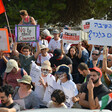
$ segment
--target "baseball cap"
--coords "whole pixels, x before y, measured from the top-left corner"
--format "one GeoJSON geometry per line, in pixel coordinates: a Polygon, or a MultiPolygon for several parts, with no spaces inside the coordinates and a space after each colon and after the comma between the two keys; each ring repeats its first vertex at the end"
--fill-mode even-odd
{"type": "Polygon", "coordinates": [[[102,76],[102,71],[99,69],[101,68],[95,67],[91,68],[90,67],[90,72],[91,70],[95,70],[95,71],[100,73],[100,79],[102,76]]]}
{"type": "Polygon", "coordinates": [[[59,30],[55,29],[53,32],[53,34],[59,34],[59,30]]]}
{"type": "Polygon", "coordinates": [[[61,49],[55,49],[53,53],[54,58],[57,59],[61,56],[62,52],[61,49]]]}
{"type": "Polygon", "coordinates": [[[11,72],[11,70],[15,67],[17,70],[18,72],[19,68],[17,63],[14,59],[11,59],[7,62],[7,66],[5,72],[7,73],[11,72]]]}
{"type": "Polygon", "coordinates": [[[22,83],[28,84],[31,85],[32,78],[28,75],[25,75],[21,78],[23,79],[17,79],[17,82],[22,83]]]}
{"type": "Polygon", "coordinates": [[[48,49],[46,50],[49,51],[48,47],[45,45],[40,45],[40,50],[44,49],[48,49]]]}
{"type": "Polygon", "coordinates": [[[51,65],[51,63],[47,60],[43,62],[41,66],[42,69],[45,69],[52,70],[51,65]]]}
{"type": "Polygon", "coordinates": [[[61,73],[59,72],[63,72],[64,74],[64,71],[67,75],[67,79],[70,80],[70,68],[65,64],[63,64],[59,66],[57,71],[56,74],[61,73]]]}

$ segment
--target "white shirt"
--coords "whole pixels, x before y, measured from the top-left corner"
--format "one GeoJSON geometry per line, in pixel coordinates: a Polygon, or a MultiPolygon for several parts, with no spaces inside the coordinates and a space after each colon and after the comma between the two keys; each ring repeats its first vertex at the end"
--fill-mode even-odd
{"type": "Polygon", "coordinates": [[[56,48],[60,49],[61,47],[60,39],[61,41],[60,37],[58,40],[51,39],[49,43],[48,47],[50,51],[54,51],[56,48]]]}
{"type": "Polygon", "coordinates": [[[47,57],[46,55],[45,57],[40,54],[39,55],[37,59],[37,63],[41,64],[45,61],[50,59],[53,55],[52,53],[47,53],[47,57]]]}

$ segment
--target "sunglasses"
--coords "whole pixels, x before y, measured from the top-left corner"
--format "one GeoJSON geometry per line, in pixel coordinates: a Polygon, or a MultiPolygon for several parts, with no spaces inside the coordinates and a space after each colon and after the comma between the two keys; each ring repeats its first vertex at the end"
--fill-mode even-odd
{"type": "Polygon", "coordinates": [[[92,53],[92,55],[94,55],[98,56],[99,54],[92,53]]]}
{"type": "Polygon", "coordinates": [[[111,59],[107,59],[107,61],[111,61],[111,59]]]}

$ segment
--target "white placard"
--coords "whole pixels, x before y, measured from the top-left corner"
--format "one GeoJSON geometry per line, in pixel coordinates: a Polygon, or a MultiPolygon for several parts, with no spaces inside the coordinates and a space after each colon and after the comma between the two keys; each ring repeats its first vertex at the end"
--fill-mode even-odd
{"type": "Polygon", "coordinates": [[[64,29],[63,32],[63,37],[62,38],[64,43],[68,43],[77,44],[81,41],[81,31],[67,30],[64,29]]]}
{"type": "Polygon", "coordinates": [[[92,20],[90,23],[90,27],[88,39],[88,43],[90,44],[97,45],[112,46],[112,21],[100,20],[92,20]]]}
{"type": "Polygon", "coordinates": [[[40,85],[39,81],[41,76],[41,67],[37,65],[36,64],[33,60],[32,62],[31,71],[30,70],[30,75],[32,79],[32,82],[36,83],[34,84],[36,85],[40,85]]]}
{"type": "Polygon", "coordinates": [[[17,37],[17,41],[20,42],[29,42],[36,41],[36,26],[20,26],[16,27],[18,28],[17,32],[18,30],[17,37]]]}
{"type": "Polygon", "coordinates": [[[84,32],[89,32],[90,26],[90,21],[93,20],[94,20],[94,18],[90,18],[92,19],[84,20],[82,22],[82,28],[84,32]]]}

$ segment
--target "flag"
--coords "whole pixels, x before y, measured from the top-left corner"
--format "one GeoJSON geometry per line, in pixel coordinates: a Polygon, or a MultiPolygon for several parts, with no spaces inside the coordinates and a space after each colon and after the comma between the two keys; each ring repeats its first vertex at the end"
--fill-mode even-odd
{"type": "Polygon", "coordinates": [[[112,100],[112,93],[110,93],[106,95],[101,98],[101,101],[99,101],[100,106],[100,110],[104,109],[112,100]]]}
{"type": "Polygon", "coordinates": [[[5,11],[5,10],[2,0],[0,0],[0,14],[4,13],[5,11]]]}

